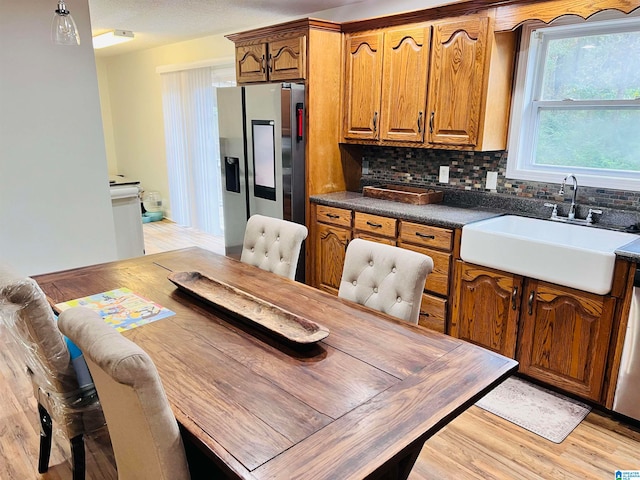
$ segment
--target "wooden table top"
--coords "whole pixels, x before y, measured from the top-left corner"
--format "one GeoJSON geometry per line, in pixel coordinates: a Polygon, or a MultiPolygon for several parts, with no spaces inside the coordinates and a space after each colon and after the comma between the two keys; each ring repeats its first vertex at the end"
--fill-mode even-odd
{"type": "Polygon", "coordinates": [[[518,368],[515,361],[451,337],[405,323],[353,303],[203,249],[191,248],[34,277],[53,304],[124,287],[177,313],[175,315],[125,332],[126,336],[146,350],[155,362],[176,418],[189,435],[207,448],[215,459],[241,478],[362,479],[404,455],[408,449],[417,447],[518,368]],[[180,290],[166,278],[173,271],[197,271],[234,286],[329,328],[330,336],[309,348],[295,348],[222,312],[180,290]]]}

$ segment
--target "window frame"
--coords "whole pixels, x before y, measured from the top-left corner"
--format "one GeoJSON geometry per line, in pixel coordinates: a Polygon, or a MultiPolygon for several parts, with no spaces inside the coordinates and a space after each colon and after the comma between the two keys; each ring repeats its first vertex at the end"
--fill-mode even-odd
{"type": "Polygon", "coordinates": [[[540,100],[544,74],[544,63],[548,42],[555,39],[609,33],[617,33],[640,30],[640,15],[629,15],[624,18],[613,18],[609,15],[599,15],[596,21],[581,21],[577,23],[573,19],[551,26],[537,22],[523,26],[521,42],[518,54],[510,125],[506,177],[510,179],[537,181],[551,183],[560,183],[563,177],[570,172],[578,177],[581,185],[593,187],[640,191],[640,172],[624,171],[620,170],[615,173],[610,170],[571,166],[535,165],[533,156],[537,134],[539,111],[557,109],[563,110],[583,108],[600,109],[613,107],[622,108],[640,108],[640,99],[628,100],[564,100],[560,101],[540,100]]]}

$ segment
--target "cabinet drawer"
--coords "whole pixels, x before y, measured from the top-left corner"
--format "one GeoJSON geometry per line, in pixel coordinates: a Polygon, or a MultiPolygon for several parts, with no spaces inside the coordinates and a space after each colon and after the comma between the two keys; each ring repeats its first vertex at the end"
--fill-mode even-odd
{"type": "Polygon", "coordinates": [[[380,237],[361,232],[357,232],[354,234],[354,238],[358,238],[374,242],[386,244],[393,246],[396,246],[396,241],[394,238],[384,237],[380,237]]]}
{"type": "Polygon", "coordinates": [[[418,252],[427,255],[432,258],[434,265],[433,271],[427,277],[425,285],[425,290],[429,292],[445,296],[449,295],[448,294],[449,274],[452,254],[437,251],[418,246],[405,243],[400,243],[400,247],[418,252]]]}
{"type": "Polygon", "coordinates": [[[371,233],[382,236],[395,238],[396,234],[396,227],[397,219],[358,212],[355,212],[355,229],[359,231],[371,233]]]}
{"type": "Polygon", "coordinates": [[[321,205],[316,205],[316,212],[318,222],[328,223],[351,228],[351,211],[349,210],[333,207],[321,205]]]}
{"type": "Polygon", "coordinates": [[[452,251],[453,231],[451,230],[409,222],[400,221],[399,232],[399,238],[401,241],[428,247],[448,251],[452,251]]]}
{"type": "Polygon", "coordinates": [[[443,333],[445,333],[446,313],[447,300],[442,298],[432,296],[427,294],[423,294],[421,303],[419,319],[419,324],[427,328],[443,333]]]}

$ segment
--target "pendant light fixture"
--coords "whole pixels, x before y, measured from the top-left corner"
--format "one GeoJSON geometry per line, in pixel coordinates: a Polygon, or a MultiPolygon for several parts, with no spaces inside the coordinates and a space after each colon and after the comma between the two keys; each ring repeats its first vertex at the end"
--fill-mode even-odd
{"type": "Polygon", "coordinates": [[[80,40],[76,25],[74,20],[66,6],[63,0],[58,0],[58,7],[55,11],[52,23],[52,41],[58,45],[80,45],[80,40]]]}

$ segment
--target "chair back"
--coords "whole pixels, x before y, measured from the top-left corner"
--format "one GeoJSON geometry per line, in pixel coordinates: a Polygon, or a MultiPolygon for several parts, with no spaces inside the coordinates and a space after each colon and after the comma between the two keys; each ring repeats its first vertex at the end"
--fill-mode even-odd
{"type": "Polygon", "coordinates": [[[37,283],[33,279],[19,275],[6,265],[0,263],[0,317],[11,335],[23,347],[21,350],[33,382],[49,396],[63,403],[70,393],[77,392],[79,388],[76,373],[73,367],[67,345],[57,326],[55,316],[44,294],[37,283]]]}
{"type": "Polygon", "coordinates": [[[427,276],[433,270],[433,260],[427,255],[393,246],[355,238],[348,244],[338,296],[355,302],[417,325],[419,316],[423,290],[427,276]]]}
{"type": "Polygon", "coordinates": [[[280,219],[255,214],[249,218],[246,228],[241,256],[241,261],[294,280],[302,243],[308,235],[308,229],[303,225],[280,219]]]}
{"type": "Polygon", "coordinates": [[[120,480],[155,480],[159,479],[178,480],[190,478],[185,452],[180,432],[154,364],[148,354],[109,325],[95,312],[84,307],[75,307],[60,313],[59,328],[82,350],[92,375],[101,401],[112,443],[120,480]]]}

